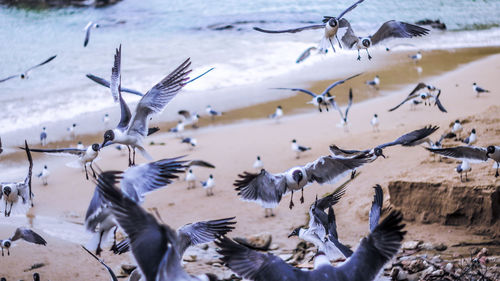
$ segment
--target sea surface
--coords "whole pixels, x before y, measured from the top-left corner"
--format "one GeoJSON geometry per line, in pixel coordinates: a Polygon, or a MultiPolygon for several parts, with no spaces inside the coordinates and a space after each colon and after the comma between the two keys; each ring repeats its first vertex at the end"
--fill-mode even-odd
{"type": "MultiPolygon", "coordinates": [[[[5,144],[18,144],[25,138],[36,140],[43,126],[47,127],[50,136],[61,135],[73,123],[77,123],[81,134],[104,129],[100,123],[103,114],[109,110],[114,123],[118,118],[118,105],[114,104],[108,90],[87,79],[84,74],[90,73],[109,79],[115,48],[122,44],[122,86],[145,92],[188,57],[192,60],[193,76],[213,67],[213,71],[188,86],[157,119],[170,120],[177,118],[176,111],[181,108],[202,112],[207,104],[221,110],[229,110],[284,97],[290,93],[270,93],[268,87],[296,86],[310,79],[327,79],[332,71],[322,71],[318,66],[334,68],[337,76],[352,75],[351,65],[358,64],[355,51],[339,50],[324,55],[315,55],[299,65],[295,61],[305,48],[319,44],[323,30],[315,30],[292,34],[264,34],[251,30],[253,26],[281,29],[319,23],[324,15],[336,16],[354,1],[290,1],[286,0],[222,1],[177,1],[149,0],[143,1],[126,0],[105,8],[71,8],[32,10],[0,6],[0,78],[15,74],[54,55],[58,56],[52,62],[32,72],[31,77],[25,81],[17,78],[0,84],[0,135],[5,144]],[[89,46],[83,48],[84,28],[90,20],[100,24],[100,28],[92,30],[89,46]],[[285,81],[294,81],[294,85],[283,85],[285,81]]],[[[371,51],[376,61],[376,54],[399,43],[412,44],[397,47],[402,50],[427,50],[500,45],[500,1],[435,1],[367,0],[345,16],[359,35],[372,34],[385,21],[395,19],[411,23],[424,19],[439,19],[447,25],[447,31],[432,30],[430,36],[409,40],[389,40],[371,51]]],[[[126,99],[133,109],[139,97],[127,95],[126,99]]],[[[363,51],[363,64],[369,64],[363,51]]]]}

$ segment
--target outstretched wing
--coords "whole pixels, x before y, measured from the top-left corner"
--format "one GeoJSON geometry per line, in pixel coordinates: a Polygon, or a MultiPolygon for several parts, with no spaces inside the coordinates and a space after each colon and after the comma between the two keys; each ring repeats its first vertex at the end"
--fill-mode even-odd
{"type": "Polygon", "coordinates": [[[336,182],[339,179],[348,174],[353,170],[362,166],[368,162],[369,158],[365,155],[359,155],[352,158],[336,158],[329,156],[323,156],[319,158],[315,161],[307,164],[305,168],[309,183],[315,181],[321,184],[327,183],[332,184],[336,182]]]}
{"type": "Polygon", "coordinates": [[[315,96],[317,95],[312,92],[304,89],[298,88],[270,88],[273,89],[286,90],[297,91],[307,94],[313,97],[317,97],[315,96]]]}
{"type": "Polygon", "coordinates": [[[373,46],[380,42],[388,38],[409,38],[417,36],[422,36],[428,34],[429,30],[415,25],[403,22],[391,20],[384,23],[371,38],[372,44],[373,46]]]}
{"type": "Polygon", "coordinates": [[[22,239],[28,242],[45,246],[48,243],[41,236],[29,228],[20,227],[18,228],[17,228],[14,234],[11,238],[12,241],[15,241],[19,239],[22,239]]]}
{"type": "MultiPolygon", "coordinates": [[[[99,84],[105,87],[109,88],[110,86],[110,82],[109,82],[103,78],[90,74],[86,74],[86,77],[99,84]]],[[[141,96],[145,95],[140,92],[132,89],[125,88],[120,86],[121,93],[122,92],[127,92],[136,95],[141,96]]]]}
{"type": "Polygon", "coordinates": [[[436,97],[435,98],[435,105],[437,105],[439,110],[442,112],[447,113],[447,111],[442,104],[439,98],[441,93],[441,91],[440,89],[436,97]]]}
{"type": "Polygon", "coordinates": [[[111,277],[111,280],[115,281],[119,281],[118,280],[116,276],[110,267],[104,263],[105,262],[96,256],[90,251],[83,246],[82,247],[83,249],[98,261],[106,268],[111,277]]]}
{"type": "Polygon", "coordinates": [[[357,43],[359,39],[354,32],[349,22],[346,21],[347,30],[346,31],[342,37],[341,40],[344,46],[346,46],[350,49],[357,43]]]}
{"type": "Polygon", "coordinates": [[[264,29],[257,27],[253,27],[253,29],[260,32],[269,33],[294,33],[299,32],[304,30],[313,29],[317,29],[324,28],[325,26],[325,24],[317,24],[315,25],[311,25],[297,28],[281,30],[270,30],[264,29]]]}
{"type": "Polygon", "coordinates": [[[22,188],[22,189],[18,191],[21,192],[21,196],[25,201],[28,197],[32,202],[32,176],[33,162],[31,154],[30,149],[28,146],[26,139],[25,141],[25,149],[29,163],[28,172],[26,177],[22,188]]]}
{"type": "MultiPolygon", "coordinates": [[[[74,155],[80,156],[81,154],[85,153],[86,149],[68,148],[63,148],[61,149],[30,149],[31,152],[53,153],[65,154],[74,155]]],[[[21,147],[19,148],[25,150],[27,150],[25,148],[21,147]]]]}
{"type": "Polygon", "coordinates": [[[12,75],[7,77],[0,80],[0,84],[2,82],[4,82],[11,79],[16,77],[20,75],[15,74],[17,75],[12,75]]]}
{"type": "Polygon", "coordinates": [[[356,77],[362,74],[363,73],[359,73],[359,74],[354,75],[345,79],[341,80],[335,82],[325,89],[322,95],[326,95],[330,90],[339,85],[344,83],[344,82],[356,77]]]}
{"type": "Polygon", "coordinates": [[[336,221],[334,211],[331,205],[328,209],[328,238],[339,250],[346,258],[350,257],[353,253],[353,251],[343,244],[338,240],[338,234],[336,228],[336,221]]]}
{"type": "Polygon", "coordinates": [[[487,150],[481,147],[467,146],[458,146],[460,147],[440,148],[425,148],[434,153],[436,153],[445,156],[467,161],[474,162],[478,162],[487,161],[488,159],[486,154],[487,150]]]}
{"type": "Polygon", "coordinates": [[[436,126],[428,126],[421,129],[415,130],[402,136],[401,136],[394,141],[377,146],[377,147],[382,149],[389,146],[399,145],[406,146],[414,146],[422,143],[422,141],[437,130],[440,128],[436,126]]]}
{"type": "Polygon", "coordinates": [[[408,101],[416,98],[420,96],[419,95],[415,93],[411,92],[414,94],[411,94],[406,98],[401,103],[394,107],[388,110],[390,112],[395,110],[408,101]]]}
{"type": "Polygon", "coordinates": [[[348,105],[345,112],[344,121],[347,122],[347,118],[350,107],[351,108],[353,101],[352,87],[351,89],[350,87],[349,94],[349,98],[348,105]]]}
{"type": "Polygon", "coordinates": [[[55,56],[52,56],[46,60],[41,63],[31,67],[26,70],[25,73],[26,73],[36,68],[48,63],[54,59],[55,59],[57,55],[53,55],[55,56]]]}
{"type": "Polygon", "coordinates": [[[262,169],[260,173],[257,174],[245,172],[237,176],[240,178],[236,180],[234,184],[237,188],[235,189],[242,200],[255,202],[266,208],[275,208],[279,203],[282,196],[286,193],[287,189],[285,175],[283,174],[272,174],[262,169]]]}
{"type": "Polygon", "coordinates": [[[379,222],[383,201],[383,192],[381,186],[377,184],[373,187],[375,190],[374,200],[373,200],[369,215],[369,222],[370,232],[373,232],[379,222]]]}
{"type": "Polygon", "coordinates": [[[231,217],[222,219],[198,222],[197,223],[187,224],[178,229],[177,233],[179,237],[178,252],[181,256],[185,251],[189,247],[195,245],[212,242],[218,237],[225,235],[229,232],[233,230],[236,223],[234,220],[235,217],[231,217]]]}
{"type": "Polygon", "coordinates": [[[208,168],[214,168],[216,167],[212,164],[208,162],[201,160],[192,160],[187,163],[187,166],[198,166],[208,168]]]}
{"type": "Polygon", "coordinates": [[[341,13],[341,14],[336,18],[340,20],[344,15],[352,10],[357,7],[357,5],[363,2],[365,0],[360,0],[356,2],[341,13]]]}
{"type": "Polygon", "coordinates": [[[119,98],[119,94],[121,86],[121,43],[119,47],[116,51],[114,58],[114,64],[112,68],[110,87],[111,92],[114,102],[118,102],[119,98]]]}

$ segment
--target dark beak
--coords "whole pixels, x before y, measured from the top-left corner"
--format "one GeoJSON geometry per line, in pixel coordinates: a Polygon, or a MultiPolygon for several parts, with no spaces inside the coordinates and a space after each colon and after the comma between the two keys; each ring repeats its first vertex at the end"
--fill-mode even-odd
{"type": "Polygon", "coordinates": [[[288,235],[288,239],[289,238],[293,236],[295,236],[295,235],[292,231],[292,233],[288,235]]]}

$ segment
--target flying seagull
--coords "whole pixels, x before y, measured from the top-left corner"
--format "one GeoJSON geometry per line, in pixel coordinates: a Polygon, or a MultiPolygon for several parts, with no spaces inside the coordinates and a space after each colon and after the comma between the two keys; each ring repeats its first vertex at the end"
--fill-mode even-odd
{"type": "Polygon", "coordinates": [[[7,255],[10,255],[10,250],[9,250],[12,245],[12,243],[20,239],[24,240],[28,242],[45,246],[47,243],[41,236],[32,230],[28,228],[22,227],[18,227],[20,228],[17,228],[13,236],[7,239],[1,240],[0,241],[0,247],[2,252],[2,256],[4,256],[4,249],[8,250],[7,251],[7,255]]]}
{"type": "Polygon", "coordinates": [[[129,165],[135,165],[135,149],[138,149],[145,158],[151,161],[153,159],[143,147],[143,141],[148,132],[148,123],[151,115],[163,111],[168,104],[177,94],[182,88],[188,79],[187,75],[192,71],[189,68],[191,63],[189,58],[185,61],[171,73],[147,92],[141,99],[137,105],[133,118],[131,113],[121,95],[120,89],[121,79],[120,69],[121,65],[121,46],[116,51],[114,66],[112,70],[111,92],[115,101],[120,101],[121,113],[121,118],[119,124],[115,129],[106,131],[104,135],[102,146],[113,143],[123,144],[131,147],[133,151],[133,160],[129,159],[129,165]]]}
{"type": "Polygon", "coordinates": [[[54,55],[41,63],[27,69],[27,70],[20,74],[12,75],[8,77],[1,79],[0,78],[0,83],[11,79],[19,76],[21,79],[25,79],[29,78],[29,73],[36,68],[37,68],[48,63],[54,59],[57,55],[54,55]]]}
{"type": "Polygon", "coordinates": [[[312,51],[314,51],[318,50],[318,51],[318,53],[323,53],[323,54],[327,53],[327,49],[323,50],[319,50],[318,49],[318,48],[313,46],[308,48],[299,56],[299,57],[296,61],[297,64],[302,62],[308,58],[311,54],[312,51]]]}
{"type": "MultiPolygon", "coordinates": [[[[94,177],[96,176],[92,165],[94,160],[96,159],[100,150],[100,144],[95,143],[83,149],[73,148],[47,149],[30,149],[32,152],[47,153],[65,154],[78,156],[80,164],[82,165],[85,171],[87,181],[89,179],[87,169],[87,165],[88,163],[94,177]]],[[[21,150],[25,148],[20,147],[21,150]]]]}
{"type": "Polygon", "coordinates": [[[24,180],[19,182],[0,182],[1,191],[0,194],[0,213],[3,208],[4,216],[9,217],[15,204],[17,206],[19,205],[24,207],[29,206],[28,203],[33,207],[33,203],[32,199],[33,195],[32,190],[32,174],[33,162],[32,158],[31,153],[26,140],[25,141],[25,148],[29,164],[28,172],[24,180]]]}
{"type": "Polygon", "coordinates": [[[84,45],[82,46],[86,47],[88,44],[90,37],[91,29],[94,28],[99,28],[100,26],[100,25],[91,21],[85,26],[84,30],[86,34],[85,36],[84,45]]]}
{"type": "Polygon", "coordinates": [[[427,100],[429,100],[429,105],[431,105],[430,100],[434,100],[434,105],[437,105],[440,111],[446,113],[446,110],[439,99],[440,93],[441,95],[441,90],[436,88],[432,85],[428,85],[422,82],[420,82],[405,99],[401,103],[394,107],[388,110],[391,112],[395,110],[408,101],[413,100],[420,98],[421,100],[419,103],[423,101],[427,106],[427,100]],[[427,89],[429,92],[418,93],[422,89],[427,89]]]}
{"type": "Polygon", "coordinates": [[[303,189],[311,183],[316,182],[320,184],[332,184],[339,179],[350,173],[355,169],[360,167],[369,161],[368,155],[360,155],[351,158],[337,158],[330,156],[322,156],[316,160],[303,166],[299,166],[291,168],[284,172],[276,174],[269,173],[263,168],[260,173],[252,173],[246,172],[238,175],[239,179],[234,182],[235,189],[242,200],[255,202],[259,204],[264,208],[275,208],[279,203],[283,195],[291,192],[290,204],[289,205],[290,209],[294,206],[293,199],[293,192],[299,190],[303,191],[300,200],[302,204],[304,202],[303,189]]]}
{"type": "Polygon", "coordinates": [[[330,85],[320,94],[319,95],[312,92],[311,91],[299,88],[273,88],[271,89],[287,90],[296,91],[304,93],[312,97],[312,100],[307,104],[313,104],[313,105],[318,107],[319,112],[322,112],[322,105],[327,111],[329,110],[328,105],[329,101],[335,97],[327,97],[327,93],[328,93],[335,87],[345,82],[362,74],[363,73],[360,73],[345,79],[337,81],[330,85]]]}
{"type": "MultiPolygon", "coordinates": [[[[348,104],[344,113],[337,105],[334,99],[330,99],[330,100],[332,107],[337,109],[340,115],[341,120],[340,125],[347,129],[348,119],[348,113],[352,105],[353,101],[352,87],[349,90],[349,95],[348,104]]],[[[328,93],[327,96],[330,96],[328,93]]]]}
{"type": "Polygon", "coordinates": [[[105,172],[99,176],[97,182],[98,190],[105,199],[111,203],[111,208],[112,212],[120,226],[124,229],[130,240],[130,247],[133,255],[146,281],[152,281],[183,280],[188,281],[217,280],[214,275],[199,277],[188,275],[181,266],[181,256],[180,252],[182,237],[174,230],[167,225],[158,223],[152,215],[148,213],[135,202],[122,194],[119,190],[115,188],[116,180],[115,174],[105,172]]]}
{"type": "Polygon", "coordinates": [[[304,271],[288,264],[278,257],[268,253],[264,254],[250,249],[226,237],[222,237],[216,241],[216,245],[220,248],[219,253],[223,256],[222,260],[224,264],[245,279],[258,281],[305,280],[325,281],[334,280],[339,281],[366,280],[373,280],[386,263],[396,254],[400,247],[405,234],[402,214],[398,211],[393,211],[366,237],[362,239],[357,249],[349,259],[340,266],[334,267],[323,253],[319,252],[314,261],[314,271],[304,271]]]}
{"type": "Polygon", "coordinates": [[[298,28],[289,29],[283,30],[268,30],[257,27],[254,27],[254,30],[267,33],[294,33],[310,29],[324,29],[324,35],[321,40],[319,45],[320,51],[324,52],[331,46],[335,53],[335,48],[333,42],[334,37],[336,38],[340,48],[343,48],[337,36],[337,32],[339,28],[347,27],[348,25],[347,20],[343,19],[344,15],[355,8],[359,4],[365,0],[359,0],[345,10],[336,17],[328,16],[324,16],[323,20],[323,24],[318,24],[306,26],[298,28]]]}
{"type": "Polygon", "coordinates": [[[497,163],[497,167],[495,177],[499,177],[498,165],[500,162],[500,146],[494,146],[492,145],[485,148],[481,147],[469,146],[462,146],[446,148],[440,148],[436,149],[432,148],[425,148],[430,151],[444,156],[458,159],[462,161],[465,161],[473,163],[478,163],[486,161],[491,159],[497,163]]]}
{"type": "Polygon", "coordinates": [[[190,125],[194,128],[198,128],[197,124],[199,120],[200,117],[201,119],[200,115],[195,112],[191,112],[186,110],[182,110],[178,111],[178,113],[182,118],[182,123],[183,121],[184,125],[190,125]]]}
{"type": "Polygon", "coordinates": [[[418,36],[422,36],[428,34],[429,30],[418,26],[403,22],[392,20],[386,22],[372,35],[364,37],[358,37],[354,32],[352,28],[347,21],[347,30],[342,39],[343,44],[351,49],[355,47],[358,51],[358,55],[357,59],[360,60],[361,59],[360,52],[361,49],[365,49],[368,56],[368,60],[372,58],[368,52],[368,48],[379,43],[384,40],[390,38],[410,38],[418,36]]]}

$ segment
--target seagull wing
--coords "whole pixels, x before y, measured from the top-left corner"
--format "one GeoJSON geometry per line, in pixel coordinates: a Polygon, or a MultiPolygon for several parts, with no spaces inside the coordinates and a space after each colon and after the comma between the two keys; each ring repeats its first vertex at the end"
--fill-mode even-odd
{"type": "Polygon", "coordinates": [[[314,97],[318,96],[314,93],[310,91],[304,89],[298,88],[271,88],[274,89],[285,90],[298,91],[309,95],[313,97],[314,97]]]}
{"type": "Polygon", "coordinates": [[[12,75],[8,77],[4,78],[0,80],[0,84],[2,82],[4,82],[11,79],[16,77],[20,75],[17,74],[16,75],[12,75]]]}
{"type": "Polygon", "coordinates": [[[354,75],[345,79],[337,81],[332,84],[327,88],[326,88],[322,94],[322,95],[326,95],[330,90],[339,85],[344,83],[344,82],[356,77],[362,74],[363,73],[359,73],[359,74],[354,75]]]}
{"type": "Polygon", "coordinates": [[[313,46],[314,47],[310,47],[305,50],[299,57],[296,61],[296,63],[299,63],[303,61],[309,57],[312,50],[316,50],[317,48],[313,46]]]}
{"type": "Polygon", "coordinates": [[[191,71],[189,68],[191,64],[189,57],[178,67],[171,73],[146,93],[141,99],[136,108],[136,111],[128,131],[129,135],[139,135],[143,137],[147,135],[149,116],[154,113],[160,113],[177,94],[185,84],[185,81],[189,79],[187,76],[191,71]]]}
{"type": "Polygon", "coordinates": [[[178,161],[180,157],[175,158],[164,159],[157,161],[128,168],[123,174],[123,177],[120,184],[122,192],[132,200],[138,203],[142,203],[144,199],[145,194],[161,188],[171,183],[175,179],[179,177],[176,174],[183,172],[185,161],[178,161]]]}
{"type": "Polygon", "coordinates": [[[371,38],[372,44],[375,45],[380,42],[388,38],[409,38],[417,36],[422,36],[428,34],[429,30],[412,24],[392,20],[384,23],[371,38]]]}
{"type": "Polygon", "coordinates": [[[28,69],[24,72],[27,73],[32,70],[43,65],[48,63],[54,59],[55,59],[57,55],[53,55],[55,56],[52,56],[46,60],[41,63],[29,68],[30,69],[28,69]]]}
{"type": "Polygon", "coordinates": [[[356,2],[341,13],[341,14],[336,18],[340,20],[344,15],[352,10],[357,7],[357,5],[363,2],[365,0],[360,0],[356,2]]]}
{"type": "Polygon", "coordinates": [[[377,226],[378,225],[381,213],[381,210],[383,202],[383,192],[381,186],[377,184],[377,185],[374,186],[375,191],[374,200],[373,200],[369,215],[369,222],[370,232],[373,232],[374,230],[377,226]]]}
{"type": "Polygon", "coordinates": [[[15,241],[19,239],[22,239],[28,242],[45,246],[48,243],[41,236],[32,230],[27,228],[22,227],[18,227],[20,228],[17,228],[14,234],[11,238],[12,241],[15,241]]]}
{"type": "Polygon", "coordinates": [[[257,174],[245,172],[237,176],[240,178],[236,180],[234,184],[237,188],[234,190],[238,191],[238,195],[245,201],[251,201],[256,202],[265,208],[275,208],[279,203],[282,197],[287,191],[286,179],[284,174],[273,174],[269,173],[263,169],[260,173],[257,174]]]}
{"type": "Polygon", "coordinates": [[[27,155],[28,160],[29,162],[29,166],[27,175],[25,179],[23,187],[20,191],[22,193],[21,195],[25,200],[29,198],[31,202],[32,196],[32,176],[33,162],[30,147],[29,149],[26,139],[25,141],[25,148],[27,155]]]}
{"type": "Polygon", "coordinates": [[[408,97],[412,96],[420,90],[426,88],[427,86],[428,85],[422,82],[420,82],[412,91],[408,96],[408,97]]]}
{"type": "Polygon", "coordinates": [[[110,201],[112,212],[120,226],[128,236],[131,242],[131,250],[138,265],[146,280],[154,280],[160,270],[158,266],[162,260],[168,248],[166,235],[169,230],[172,231],[167,225],[160,225],[152,215],[148,213],[135,202],[122,194],[120,190],[115,187],[119,174],[116,172],[104,172],[97,178],[97,183],[98,189],[104,199],[110,201]]]}
{"type": "MultiPolygon", "coordinates": [[[[110,82],[100,77],[90,74],[86,74],[86,78],[87,77],[93,81],[105,87],[109,88],[110,86],[110,82]]],[[[126,88],[120,86],[121,93],[122,92],[126,92],[132,94],[143,97],[141,96],[145,95],[140,92],[132,89],[126,88]]]]}
{"type": "Polygon", "coordinates": [[[309,183],[315,181],[321,184],[327,183],[332,184],[355,169],[360,167],[367,163],[369,159],[366,155],[359,155],[352,158],[335,158],[331,156],[323,156],[319,158],[315,161],[307,164],[305,168],[309,183]]]}
{"type": "Polygon", "coordinates": [[[224,264],[240,276],[249,280],[262,281],[287,280],[293,281],[304,280],[314,280],[312,279],[307,279],[308,273],[305,272],[288,264],[278,257],[271,254],[264,254],[248,248],[226,237],[221,237],[215,242],[219,249],[216,251],[224,257],[221,258],[224,264]]]}
{"type": "Polygon", "coordinates": [[[114,102],[118,102],[119,98],[119,94],[121,85],[121,43],[119,47],[116,51],[114,58],[114,64],[113,64],[111,77],[110,88],[111,92],[114,102]]]}
{"type": "Polygon", "coordinates": [[[342,149],[335,145],[330,145],[329,148],[330,151],[333,156],[338,157],[351,157],[359,155],[361,153],[367,153],[370,151],[368,150],[361,151],[359,150],[346,150],[342,149]]]}
{"type": "Polygon", "coordinates": [[[487,154],[486,156],[487,150],[481,147],[467,146],[457,146],[459,147],[441,148],[435,148],[437,149],[429,148],[425,148],[430,151],[441,155],[467,161],[474,162],[478,162],[487,161],[488,159],[487,154]]]}
{"type": "Polygon", "coordinates": [[[179,237],[179,244],[178,251],[181,256],[185,251],[188,247],[195,245],[212,242],[218,237],[225,235],[234,229],[235,220],[233,221],[235,217],[231,217],[222,219],[198,222],[197,223],[187,224],[178,229],[177,233],[179,237]]]}
{"type": "Polygon", "coordinates": [[[344,46],[348,46],[349,49],[353,48],[353,46],[357,43],[359,39],[354,32],[354,31],[349,23],[346,20],[347,24],[346,25],[347,29],[343,36],[342,36],[341,40],[344,46]]]}
{"type": "Polygon", "coordinates": [[[408,101],[416,98],[420,96],[419,95],[415,93],[413,94],[411,94],[404,100],[399,104],[396,106],[388,110],[390,112],[395,110],[408,101]]]}
{"type": "Polygon", "coordinates": [[[377,146],[382,149],[389,146],[399,145],[406,146],[414,146],[420,144],[426,138],[440,128],[436,126],[428,126],[421,129],[415,130],[402,136],[401,136],[394,141],[377,146]]]}
{"type": "Polygon", "coordinates": [[[344,121],[347,121],[347,118],[350,107],[351,108],[353,101],[352,87],[351,89],[350,87],[349,94],[349,98],[348,105],[345,112],[344,121]]]}
{"type": "Polygon", "coordinates": [[[339,250],[346,258],[350,257],[353,253],[353,251],[343,244],[338,240],[338,234],[336,228],[336,221],[334,211],[332,207],[330,207],[332,206],[328,207],[328,238],[339,250]]]}
{"type": "Polygon", "coordinates": [[[342,120],[344,120],[344,116],[342,111],[337,104],[335,100],[335,97],[331,96],[331,95],[328,91],[326,94],[327,98],[329,101],[333,109],[336,109],[339,113],[342,120]]]}
{"type": "Polygon", "coordinates": [[[85,219],[85,226],[87,230],[91,232],[95,232],[98,225],[101,222],[108,216],[111,214],[107,202],[103,198],[96,187],[94,191],[93,197],[92,197],[86,212],[85,219]]]}
{"type": "Polygon", "coordinates": [[[310,217],[309,222],[309,230],[316,234],[322,239],[327,235],[328,227],[328,216],[324,210],[336,204],[345,193],[347,184],[351,180],[348,180],[333,192],[325,196],[320,199],[315,201],[310,207],[309,212],[310,217]]]}
{"type": "Polygon", "coordinates": [[[439,90],[439,91],[435,98],[435,105],[437,105],[439,110],[442,112],[447,113],[447,111],[442,104],[439,98],[441,93],[441,90],[439,90]]]}
{"type": "Polygon", "coordinates": [[[188,167],[194,166],[198,166],[208,168],[214,168],[216,167],[212,164],[208,162],[201,160],[191,160],[193,161],[189,161],[187,164],[188,167]]]}
{"type": "MultiPolygon", "coordinates": [[[[86,152],[86,149],[70,148],[62,148],[60,149],[30,149],[31,152],[50,153],[54,153],[70,155],[75,155],[80,156],[86,152]]],[[[21,149],[26,150],[25,148],[21,148],[21,149]]]]}
{"type": "Polygon", "coordinates": [[[178,111],[178,114],[182,116],[185,119],[190,119],[191,117],[191,113],[189,111],[185,110],[182,110],[178,111]]]}
{"type": "Polygon", "coordinates": [[[116,276],[110,267],[104,263],[105,262],[96,256],[90,251],[83,246],[82,247],[83,249],[98,261],[106,268],[111,277],[111,280],[115,281],[119,281],[118,280],[116,276]]]}
{"type": "Polygon", "coordinates": [[[315,25],[311,25],[298,28],[289,29],[281,30],[270,30],[264,29],[257,27],[253,27],[253,29],[260,32],[269,33],[294,33],[299,32],[304,30],[313,29],[320,29],[325,27],[325,24],[317,24],[315,25]]]}

